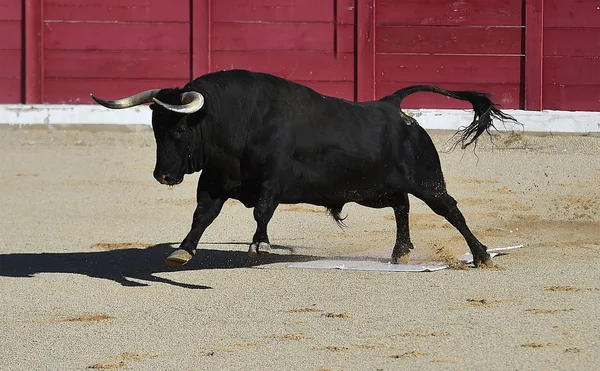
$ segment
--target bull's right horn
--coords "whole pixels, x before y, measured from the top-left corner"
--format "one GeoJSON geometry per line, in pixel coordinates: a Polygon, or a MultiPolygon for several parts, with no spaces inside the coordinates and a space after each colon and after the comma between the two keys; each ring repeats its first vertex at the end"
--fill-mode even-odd
{"type": "Polygon", "coordinates": [[[138,93],[129,97],[124,98],[117,100],[105,100],[98,98],[92,94],[90,94],[92,98],[99,104],[105,107],[113,109],[121,109],[128,108],[146,103],[151,103],[160,90],[161,89],[153,89],[138,93]]]}
{"type": "Polygon", "coordinates": [[[187,114],[194,113],[198,111],[203,107],[204,103],[204,98],[202,94],[198,92],[194,91],[189,91],[181,94],[180,98],[183,104],[179,105],[176,105],[165,103],[155,98],[154,97],[154,101],[158,104],[169,110],[174,112],[187,114]]]}

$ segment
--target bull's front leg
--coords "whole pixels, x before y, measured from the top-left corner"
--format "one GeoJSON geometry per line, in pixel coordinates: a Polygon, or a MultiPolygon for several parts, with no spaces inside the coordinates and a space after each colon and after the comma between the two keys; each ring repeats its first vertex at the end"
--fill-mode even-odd
{"type": "Polygon", "coordinates": [[[181,243],[179,248],[169,255],[166,259],[166,264],[174,266],[181,266],[187,263],[195,254],[198,243],[202,235],[206,229],[214,220],[220,212],[227,198],[220,197],[212,198],[207,190],[201,190],[199,185],[197,197],[197,206],[193,216],[192,226],[190,231],[181,243]]]}
{"type": "Polygon", "coordinates": [[[261,254],[267,254],[271,252],[271,248],[267,232],[267,226],[275,211],[279,203],[280,191],[279,183],[271,182],[266,182],[263,186],[259,199],[254,208],[254,217],[257,224],[257,228],[248,252],[249,256],[257,256],[261,254]]]}

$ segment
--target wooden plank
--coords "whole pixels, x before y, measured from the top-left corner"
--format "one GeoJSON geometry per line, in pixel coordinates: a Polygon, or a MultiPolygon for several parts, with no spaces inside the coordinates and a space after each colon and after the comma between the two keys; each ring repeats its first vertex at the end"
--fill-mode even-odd
{"type": "Polygon", "coordinates": [[[547,56],[600,56],[600,28],[590,28],[586,29],[572,28],[544,28],[544,55],[547,56]]]}
{"type": "Polygon", "coordinates": [[[323,95],[335,97],[345,99],[350,101],[354,101],[354,93],[355,85],[353,81],[336,81],[334,82],[330,81],[326,82],[322,81],[300,81],[300,83],[311,88],[319,93],[323,95]]]}
{"type": "MultiPolygon", "coordinates": [[[[0,78],[5,79],[16,79],[21,78],[22,68],[22,54],[21,50],[2,50],[0,53],[0,66],[3,66],[0,69],[0,78]]],[[[0,90],[4,89],[3,86],[0,90]]]]}
{"type": "Polygon", "coordinates": [[[336,57],[333,52],[213,52],[211,70],[224,70],[238,68],[270,73],[285,78],[296,81],[354,81],[354,59],[351,53],[338,53],[336,57]]]}
{"type": "Polygon", "coordinates": [[[600,1],[596,0],[544,0],[544,21],[545,27],[568,27],[591,28],[600,28],[600,1]]]}
{"type": "Polygon", "coordinates": [[[482,0],[390,0],[377,0],[376,9],[377,25],[401,25],[405,26],[416,25],[425,25],[450,26],[454,25],[507,26],[519,26],[523,25],[522,16],[522,0],[500,0],[496,1],[482,0]]]}
{"type": "Polygon", "coordinates": [[[596,85],[570,85],[544,84],[544,109],[555,110],[588,111],[600,111],[600,87],[596,85]]]}
{"type": "Polygon", "coordinates": [[[375,52],[376,27],[375,26],[375,0],[357,0],[357,11],[356,62],[356,101],[369,101],[374,99],[375,95],[375,75],[376,71],[375,52]]]}
{"type": "Polygon", "coordinates": [[[376,34],[376,47],[377,53],[433,53],[456,54],[523,54],[523,28],[489,27],[481,28],[477,27],[415,26],[408,27],[398,26],[378,26],[376,34]]]}
{"type": "Polygon", "coordinates": [[[460,83],[464,82],[489,84],[494,83],[520,83],[522,57],[516,56],[451,56],[378,54],[376,58],[377,73],[376,82],[403,82],[420,83],[426,81],[431,81],[437,83],[460,83]]]}
{"type": "Polygon", "coordinates": [[[189,80],[164,79],[160,80],[136,79],[46,79],[43,103],[62,104],[96,104],[90,97],[90,93],[106,99],[116,99],[131,95],[144,90],[159,88],[166,88],[183,87],[189,80]]]}
{"type": "MultiPolygon", "coordinates": [[[[494,102],[501,105],[505,108],[514,109],[520,108],[521,104],[521,89],[520,84],[516,83],[510,84],[481,84],[459,83],[440,83],[423,81],[418,84],[432,85],[451,90],[472,90],[490,93],[494,102]]],[[[453,99],[432,93],[417,93],[404,99],[401,105],[402,108],[437,108],[460,109],[472,109],[472,105],[468,102],[453,99]]],[[[386,82],[377,83],[377,95],[378,99],[386,95],[391,94],[400,89],[416,83],[407,81],[394,83],[386,82]]]]}
{"type": "Polygon", "coordinates": [[[45,22],[44,27],[44,49],[59,50],[92,50],[115,51],[135,50],[144,51],[188,51],[190,46],[190,29],[189,24],[169,23],[67,23],[45,22]]]}
{"type": "Polygon", "coordinates": [[[72,51],[51,51],[45,51],[45,64],[44,77],[49,78],[87,78],[94,79],[103,78],[126,79],[159,79],[163,78],[182,79],[189,79],[189,62],[190,58],[188,52],[142,52],[138,51],[118,52],[72,51]]]}
{"type": "Polygon", "coordinates": [[[525,35],[525,54],[524,77],[524,90],[525,108],[529,110],[542,110],[542,81],[543,59],[543,44],[544,16],[543,12],[544,4],[544,0],[525,0],[525,20],[526,24],[525,35]]]}
{"type": "Polygon", "coordinates": [[[19,21],[23,19],[23,0],[0,0],[0,21],[6,21],[4,20],[13,21],[19,21]]]}
{"type": "Polygon", "coordinates": [[[0,50],[15,49],[22,49],[22,21],[0,21],[0,35],[2,35],[0,38],[0,50]]]}
{"type": "Polygon", "coordinates": [[[189,2],[177,3],[170,0],[87,0],[83,1],[79,0],[43,0],[43,9],[45,20],[67,20],[110,21],[149,22],[189,22],[190,18],[190,13],[189,2]]]}
{"type": "Polygon", "coordinates": [[[211,41],[212,51],[246,51],[250,50],[257,51],[333,51],[333,23],[323,24],[281,23],[213,23],[212,28],[211,41]]]}
{"type": "Polygon", "coordinates": [[[337,47],[336,51],[339,53],[355,53],[355,47],[356,31],[354,25],[337,25],[337,47]]]}
{"type": "Polygon", "coordinates": [[[212,16],[214,22],[246,22],[250,21],[291,22],[333,22],[334,9],[333,0],[303,0],[299,1],[279,0],[231,0],[227,1],[219,0],[214,0],[212,6],[212,16]]]}
{"type": "Polygon", "coordinates": [[[25,55],[24,60],[24,103],[41,103],[44,90],[43,79],[43,62],[44,62],[42,22],[43,18],[41,0],[24,0],[24,51],[25,55]]]}
{"type": "Polygon", "coordinates": [[[593,85],[600,89],[600,63],[600,58],[596,57],[544,57],[543,84],[574,85],[593,85]]]}
{"type": "Polygon", "coordinates": [[[14,104],[21,103],[21,90],[22,82],[20,78],[0,78],[0,86],[2,87],[0,90],[0,104],[14,104]]]}
{"type": "Polygon", "coordinates": [[[337,7],[337,16],[338,24],[342,25],[346,25],[355,24],[355,0],[333,0],[337,7]]]}
{"type": "Polygon", "coordinates": [[[209,72],[211,63],[211,55],[210,50],[211,48],[212,0],[191,0],[191,10],[192,14],[191,27],[192,36],[191,49],[191,69],[190,74],[192,79],[196,78],[209,72]]]}

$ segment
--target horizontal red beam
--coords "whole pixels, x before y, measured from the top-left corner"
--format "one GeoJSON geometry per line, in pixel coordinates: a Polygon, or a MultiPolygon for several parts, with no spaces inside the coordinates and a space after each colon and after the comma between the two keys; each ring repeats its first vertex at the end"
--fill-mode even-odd
{"type": "Polygon", "coordinates": [[[45,63],[44,74],[46,78],[88,78],[93,79],[102,78],[125,79],[132,78],[158,79],[162,78],[181,79],[189,79],[189,65],[190,57],[189,52],[143,52],[139,51],[117,52],[63,51],[50,51],[45,52],[45,63]]]}
{"type": "Polygon", "coordinates": [[[499,0],[495,1],[485,0],[464,0],[460,1],[452,0],[376,0],[376,17],[378,25],[401,25],[405,26],[414,25],[443,25],[447,26],[462,25],[501,26],[523,26],[522,13],[523,0],[499,0]]]}
{"type": "Polygon", "coordinates": [[[544,44],[543,51],[545,56],[575,56],[600,57],[600,28],[546,28],[545,27],[543,40],[544,44]]]}
{"type": "Polygon", "coordinates": [[[544,104],[544,109],[557,110],[563,110],[600,111],[600,89],[598,85],[581,85],[543,84],[544,104]]]}
{"type": "Polygon", "coordinates": [[[212,17],[214,22],[305,22],[333,22],[334,18],[334,13],[336,13],[339,24],[354,24],[354,0],[326,0],[279,1],[275,3],[263,0],[231,0],[227,1],[212,1],[212,17]]]}
{"type": "Polygon", "coordinates": [[[376,32],[376,47],[378,53],[441,53],[464,54],[523,54],[523,48],[522,42],[524,30],[521,28],[489,27],[484,28],[462,27],[432,26],[414,26],[410,27],[398,26],[378,26],[376,32]]]}
{"type": "Polygon", "coordinates": [[[57,20],[118,21],[141,22],[189,22],[190,18],[189,8],[185,2],[174,2],[171,0],[87,0],[83,1],[79,0],[43,0],[45,20],[57,20]]]}
{"type": "Polygon", "coordinates": [[[595,28],[600,28],[600,8],[600,2],[596,0],[544,0],[544,23],[545,27],[564,27],[595,28]]]}
{"type": "Polygon", "coordinates": [[[212,17],[214,22],[267,21],[288,22],[293,21],[331,22],[333,18],[333,6],[324,8],[322,0],[280,1],[274,3],[263,0],[231,0],[227,1],[217,0],[212,2],[212,17]]]}
{"type": "Polygon", "coordinates": [[[285,50],[308,51],[334,51],[333,23],[309,24],[290,23],[286,24],[256,23],[217,23],[212,25],[212,31],[211,38],[212,50],[227,51],[268,51],[285,50]]]}
{"type": "Polygon", "coordinates": [[[600,90],[600,64],[600,58],[596,57],[544,57],[544,62],[543,83],[548,84],[575,85],[595,85],[600,90]]]}
{"type": "Polygon", "coordinates": [[[151,51],[189,51],[190,45],[190,24],[180,23],[79,23],[44,22],[44,48],[52,50],[83,50],[124,51],[128,50],[151,51]]]}
{"type": "Polygon", "coordinates": [[[474,83],[521,83],[521,69],[522,57],[516,56],[472,56],[404,55],[378,54],[376,58],[376,82],[392,82],[396,81],[418,83],[425,81],[434,81],[438,83],[461,83],[465,82],[474,83]]]}
{"type": "Polygon", "coordinates": [[[4,20],[13,21],[19,21],[23,19],[23,0],[0,0],[0,21],[6,21],[4,20]]]}

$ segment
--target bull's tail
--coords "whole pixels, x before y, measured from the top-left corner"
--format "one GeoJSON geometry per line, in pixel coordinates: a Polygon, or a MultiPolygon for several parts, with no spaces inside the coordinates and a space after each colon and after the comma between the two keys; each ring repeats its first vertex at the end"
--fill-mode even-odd
{"type": "Polygon", "coordinates": [[[468,101],[472,104],[474,112],[474,118],[471,124],[466,127],[460,128],[455,135],[458,137],[454,146],[460,144],[462,149],[472,144],[476,145],[478,138],[485,132],[491,135],[490,130],[496,129],[493,123],[494,118],[503,122],[509,121],[519,125],[518,121],[511,116],[501,111],[496,104],[491,101],[489,94],[475,91],[453,91],[442,89],[438,87],[426,85],[419,85],[415,86],[409,86],[383,98],[380,101],[392,104],[400,108],[401,115],[410,122],[415,120],[405,114],[400,107],[402,100],[409,95],[419,92],[431,92],[450,97],[455,99],[468,101]]]}

